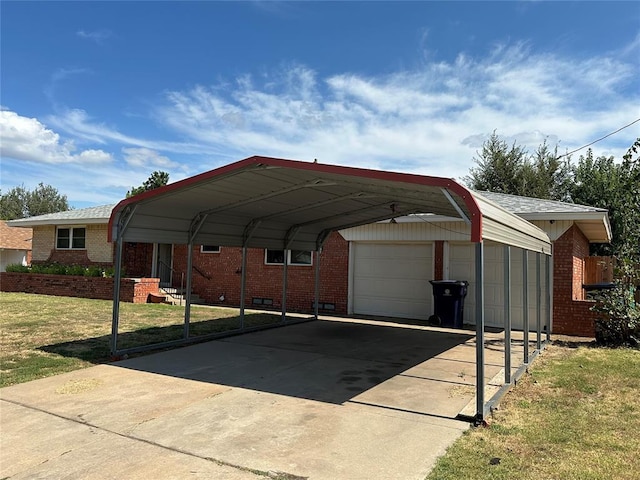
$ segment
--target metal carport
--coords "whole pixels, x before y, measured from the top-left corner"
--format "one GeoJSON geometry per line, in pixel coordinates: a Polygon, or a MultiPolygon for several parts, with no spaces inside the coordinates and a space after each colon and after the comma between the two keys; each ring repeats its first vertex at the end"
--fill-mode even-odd
{"type": "MultiPolygon", "coordinates": [[[[171,243],[188,245],[186,302],[182,343],[192,342],[189,333],[193,244],[205,244],[243,248],[240,313],[242,332],[245,302],[246,248],[268,248],[273,249],[319,251],[332,231],[416,213],[430,213],[464,219],[470,226],[470,241],[475,243],[476,281],[476,421],[482,421],[493,402],[484,400],[484,333],[483,240],[490,240],[504,244],[506,260],[511,246],[536,253],[539,279],[541,255],[547,255],[547,274],[552,243],[543,231],[450,179],[254,156],[121,201],[113,210],[109,223],[109,240],[115,243],[115,278],[112,325],[112,355],[125,352],[118,349],[119,289],[123,242],[171,243]]],[[[511,385],[510,353],[505,351],[505,386],[511,385]]],[[[286,314],[287,262],[284,262],[282,312],[286,314]]],[[[544,347],[541,338],[541,317],[537,317],[538,342],[533,357],[544,347]]],[[[318,315],[319,260],[316,264],[316,284],[315,319],[318,315]]],[[[524,364],[529,363],[528,328],[525,328],[524,364]]],[[[510,346],[510,322],[507,314],[505,324],[506,349],[510,346]]],[[[549,334],[550,310],[546,316],[546,333],[549,334]]],[[[505,280],[505,293],[509,288],[509,282],[505,280]]],[[[505,267],[505,279],[510,277],[505,267]]]]}

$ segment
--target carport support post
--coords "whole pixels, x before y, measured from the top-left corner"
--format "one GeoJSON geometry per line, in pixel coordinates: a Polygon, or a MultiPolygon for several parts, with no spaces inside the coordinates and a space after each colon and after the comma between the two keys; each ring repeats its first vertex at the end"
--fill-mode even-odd
{"type": "Polygon", "coordinates": [[[184,318],[184,330],[183,334],[185,340],[189,338],[190,317],[191,301],[192,280],[193,258],[193,242],[192,240],[188,243],[187,260],[187,269],[186,292],[186,300],[184,318]]]}
{"type": "Polygon", "coordinates": [[[536,321],[536,348],[539,352],[541,349],[541,311],[542,307],[541,280],[541,253],[537,252],[536,255],[536,294],[537,298],[536,321]]]}
{"type": "Polygon", "coordinates": [[[247,254],[247,248],[243,246],[242,251],[241,274],[241,281],[240,304],[240,329],[244,329],[245,304],[246,276],[247,254]]]}
{"type": "Polygon", "coordinates": [[[528,250],[523,249],[523,345],[524,343],[523,363],[528,364],[529,362],[529,322],[528,299],[528,250]]]}
{"type": "Polygon", "coordinates": [[[283,324],[286,320],[286,310],[287,290],[288,268],[288,262],[289,250],[285,249],[284,251],[283,268],[282,293],[282,316],[281,321],[283,324]]]}
{"type": "Polygon", "coordinates": [[[483,242],[477,242],[475,250],[475,265],[476,299],[476,422],[480,423],[484,421],[484,344],[484,325],[485,321],[484,314],[484,273],[483,269],[484,263],[484,259],[483,242]]]}
{"type": "Polygon", "coordinates": [[[553,280],[553,272],[551,268],[551,255],[546,255],[545,260],[547,277],[546,288],[547,301],[546,330],[546,340],[548,343],[551,339],[551,329],[552,305],[552,295],[551,295],[553,280]]]}
{"type": "Polygon", "coordinates": [[[319,299],[320,277],[320,257],[321,249],[319,249],[315,252],[316,254],[315,274],[314,285],[314,316],[315,320],[318,320],[319,312],[319,299]]]}
{"type": "Polygon", "coordinates": [[[123,245],[122,238],[119,234],[116,240],[115,251],[114,279],[113,283],[114,287],[113,297],[112,316],[111,354],[116,356],[117,348],[117,341],[119,326],[119,310],[120,298],[122,253],[123,245]]]}
{"type": "Polygon", "coordinates": [[[505,336],[504,379],[505,384],[511,384],[511,331],[512,327],[511,308],[511,247],[505,244],[504,249],[503,261],[504,267],[504,331],[505,336]]]}

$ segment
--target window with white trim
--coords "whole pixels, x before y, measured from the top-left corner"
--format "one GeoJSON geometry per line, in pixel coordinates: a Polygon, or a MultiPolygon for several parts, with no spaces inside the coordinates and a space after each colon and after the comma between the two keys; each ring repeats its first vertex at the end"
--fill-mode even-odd
{"type": "Polygon", "coordinates": [[[56,233],[56,249],[86,249],[86,227],[58,227],[56,233]]]}
{"type": "Polygon", "coordinates": [[[220,253],[220,246],[208,245],[201,245],[201,253],[220,253]]]}
{"type": "MultiPolygon", "coordinates": [[[[294,250],[289,250],[287,257],[287,264],[297,266],[312,266],[312,251],[294,250]]],[[[280,265],[284,264],[284,250],[279,250],[265,249],[265,263],[268,265],[280,265]]]]}

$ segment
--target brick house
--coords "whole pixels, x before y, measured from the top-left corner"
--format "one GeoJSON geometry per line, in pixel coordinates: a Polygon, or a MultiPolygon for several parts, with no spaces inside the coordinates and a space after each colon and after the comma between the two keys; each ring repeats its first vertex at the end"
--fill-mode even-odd
{"type": "MultiPolygon", "coordinates": [[[[320,254],[320,312],[346,315],[372,315],[427,320],[434,311],[430,280],[447,279],[470,281],[464,312],[473,312],[474,298],[473,246],[469,241],[469,227],[459,219],[429,215],[413,215],[331,233],[320,254]]],[[[611,239],[611,231],[606,210],[581,205],[485,192],[479,192],[482,196],[543,229],[553,242],[553,303],[552,332],[592,336],[594,318],[583,287],[584,260],[588,255],[590,243],[608,243],[611,239]]],[[[108,222],[114,204],[12,221],[11,226],[33,227],[33,262],[111,266],[113,262],[113,246],[107,240],[108,222]]],[[[283,262],[287,262],[288,280],[287,308],[292,311],[312,312],[314,300],[314,265],[318,261],[314,252],[294,251],[284,260],[282,250],[248,249],[246,276],[246,307],[279,309],[281,305],[283,262]]],[[[193,292],[209,304],[239,306],[240,300],[241,248],[210,245],[196,245],[193,252],[193,292]]],[[[123,264],[127,277],[160,277],[161,285],[175,287],[182,286],[187,263],[187,245],[124,243],[123,264]]],[[[498,327],[502,325],[502,248],[489,242],[486,246],[486,325],[498,327]]],[[[522,254],[516,248],[512,259],[513,281],[513,328],[522,327],[522,254]]],[[[530,316],[546,304],[546,299],[529,302],[530,316]]],[[[528,271],[535,272],[535,256],[529,256],[528,271]]],[[[473,315],[465,314],[465,322],[474,323],[473,315]]],[[[529,298],[536,293],[534,284],[529,298]]]]}
{"type": "Polygon", "coordinates": [[[16,264],[27,265],[31,263],[32,243],[32,229],[12,227],[7,225],[5,221],[0,221],[0,272],[5,272],[7,265],[16,264]]]}

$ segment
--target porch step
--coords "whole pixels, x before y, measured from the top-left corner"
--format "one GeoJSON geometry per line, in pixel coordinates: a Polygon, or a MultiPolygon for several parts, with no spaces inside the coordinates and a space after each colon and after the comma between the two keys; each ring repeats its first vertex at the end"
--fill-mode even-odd
{"type": "MultiPolygon", "coordinates": [[[[181,289],[166,287],[160,287],[159,290],[161,295],[164,295],[166,298],[165,302],[174,305],[184,305],[186,302],[186,289],[181,289]]],[[[204,300],[196,294],[192,292],[191,295],[191,304],[207,304],[204,300]]]]}

